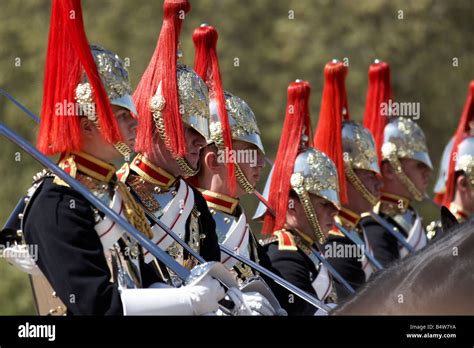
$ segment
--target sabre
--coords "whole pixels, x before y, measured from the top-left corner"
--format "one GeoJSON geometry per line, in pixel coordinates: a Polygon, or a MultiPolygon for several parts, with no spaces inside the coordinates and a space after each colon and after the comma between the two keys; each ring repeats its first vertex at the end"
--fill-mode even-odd
{"type": "Polygon", "coordinates": [[[23,111],[31,118],[37,123],[41,122],[40,121],[39,117],[29,110],[19,102],[12,96],[7,92],[1,88],[0,89],[0,94],[1,94],[7,98],[23,111]]]}
{"type": "MultiPolygon", "coordinates": [[[[224,253],[249,266],[260,273],[265,275],[287,290],[293,293],[313,306],[326,312],[328,312],[331,308],[306,292],[298,288],[292,284],[251,260],[239,255],[224,245],[220,244],[220,248],[224,253]]],[[[169,235],[188,252],[201,264],[205,264],[207,262],[197,253],[183,240],[178,236],[161,221],[152,214],[146,209],[144,209],[147,216],[169,235]]],[[[39,122],[39,118],[32,112],[25,107],[12,96],[2,89],[0,89],[0,93],[4,95],[36,122],[39,122]]],[[[170,257],[174,262],[180,266],[180,264],[170,257]]],[[[158,248],[161,251],[166,255],[169,256],[167,253],[158,248]]],[[[184,282],[188,277],[187,275],[185,279],[180,277],[184,282]]],[[[16,216],[17,214],[12,213],[11,216],[16,216]]],[[[149,251],[156,257],[148,248],[145,248],[149,251]]],[[[50,161],[53,166],[55,164],[50,161]]],[[[58,166],[58,170],[62,170],[58,166]]],[[[174,270],[171,266],[170,270],[174,270]]],[[[163,263],[168,266],[164,261],[163,263]]],[[[37,151],[34,147],[33,149],[37,151]]]]}
{"type": "Polygon", "coordinates": [[[406,240],[399,232],[395,230],[393,226],[392,226],[387,222],[376,214],[372,212],[370,212],[371,217],[378,223],[382,226],[391,234],[411,253],[415,252],[415,250],[406,240]]]}
{"type": "MultiPolygon", "coordinates": [[[[357,245],[362,244],[366,244],[356,235],[352,234],[348,231],[341,225],[335,222],[335,226],[352,242],[357,245]]],[[[379,261],[373,256],[364,248],[364,253],[367,258],[370,262],[373,265],[379,270],[383,270],[383,267],[379,261]]]]}

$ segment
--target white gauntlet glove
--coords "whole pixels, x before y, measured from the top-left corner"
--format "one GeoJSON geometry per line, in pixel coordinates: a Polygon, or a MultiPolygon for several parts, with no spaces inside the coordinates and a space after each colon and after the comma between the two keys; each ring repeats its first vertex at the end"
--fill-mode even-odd
{"type": "Polygon", "coordinates": [[[258,292],[252,292],[242,293],[239,289],[235,288],[230,288],[227,292],[227,294],[231,300],[235,303],[237,309],[238,315],[250,315],[255,316],[259,315],[272,316],[276,314],[274,309],[267,299],[258,292]]]}
{"type": "Polygon", "coordinates": [[[28,246],[24,244],[16,244],[7,248],[3,252],[3,256],[9,263],[17,268],[23,272],[28,273],[32,275],[38,275],[42,273],[35,261],[31,256],[29,252],[28,246]]]}
{"type": "Polygon", "coordinates": [[[158,288],[158,285],[145,289],[122,289],[121,293],[124,315],[200,315],[216,311],[219,306],[218,302],[225,296],[225,291],[218,281],[209,276],[205,276],[198,284],[185,286],[178,288],[158,288]]]}

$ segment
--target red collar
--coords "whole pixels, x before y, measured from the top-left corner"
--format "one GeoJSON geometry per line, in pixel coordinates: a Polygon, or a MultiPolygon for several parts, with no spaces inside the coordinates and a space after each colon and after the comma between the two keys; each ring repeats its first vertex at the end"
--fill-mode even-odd
{"type": "Polygon", "coordinates": [[[163,188],[168,188],[176,181],[176,177],[173,176],[167,172],[163,169],[154,165],[142,154],[137,154],[130,164],[130,169],[136,172],[140,177],[149,182],[155,185],[159,186],[163,188]]]}
{"type": "Polygon", "coordinates": [[[199,189],[199,190],[203,196],[207,203],[209,208],[212,208],[225,213],[232,214],[234,213],[235,209],[239,205],[239,200],[223,194],[214,192],[209,190],[199,189]]]}

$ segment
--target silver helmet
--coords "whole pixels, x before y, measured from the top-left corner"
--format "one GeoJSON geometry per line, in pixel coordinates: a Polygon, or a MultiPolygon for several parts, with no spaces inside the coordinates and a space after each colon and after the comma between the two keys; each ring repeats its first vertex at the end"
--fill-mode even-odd
{"type": "MultiPolygon", "coordinates": [[[[132,98],[132,92],[127,69],[123,60],[116,54],[98,45],[91,45],[90,48],[103,85],[111,104],[122,107],[130,111],[132,114],[137,115],[137,111],[132,98]]],[[[77,102],[81,107],[84,114],[99,128],[98,118],[95,111],[95,107],[92,89],[85,73],[83,79],[77,86],[75,92],[75,98],[77,102]]],[[[126,159],[130,157],[133,151],[124,143],[119,142],[113,145],[121,155],[122,154],[126,159]]]]}
{"type": "Polygon", "coordinates": [[[405,158],[419,161],[425,164],[431,169],[433,168],[430,157],[428,153],[425,136],[421,128],[415,122],[408,118],[404,117],[400,117],[394,119],[385,126],[384,133],[384,142],[382,146],[382,159],[388,161],[394,169],[398,177],[416,200],[421,202],[424,198],[424,193],[420,192],[403,170],[399,159],[405,158]]]}
{"type": "Polygon", "coordinates": [[[449,161],[451,154],[454,138],[451,138],[447,145],[444,148],[440,164],[440,167],[437,180],[434,188],[434,192],[438,194],[444,194],[446,189],[446,184],[449,167],[449,161]]]}
{"type": "Polygon", "coordinates": [[[457,149],[457,153],[455,165],[455,171],[461,171],[465,173],[469,180],[472,186],[474,183],[474,137],[470,136],[461,141],[457,149]]]}
{"type": "Polygon", "coordinates": [[[374,140],[369,130],[353,121],[344,121],[342,128],[342,139],[343,149],[344,169],[346,177],[362,196],[372,205],[377,204],[378,200],[365,186],[353,170],[358,169],[371,171],[377,174],[380,174],[380,170],[374,140]]]}
{"type": "MultiPolygon", "coordinates": [[[[309,147],[297,155],[290,181],[291,188],[296,192],[304,192],[308,194],[313,194],[325,199],[332,203],[336,208],[340,209],[340,205],[337,168],[328,156],[314,148],[309,147]]],[[[264,190],[262,194],[265,199],[268,199],[273,172],[273,166],[266,181],[264,190]]],[[[267,210],[266,206],[260,202],[252,219],[261,219],[267,210]]]]}
{"type": "MultiPolygon", "coordinates": [[[[228,92],[224,92],[225,101],[232,140],[236,140],[241,141],[255,145],[264,156],[265,153],[255,115],[252,110],[246,102],[240,98],[228,92]]],[[[215,143],[218,147],[223,145],[222,127],[216,104],[211,98],[210,105],[210,132],[207,140],[208,144],[215,143]]],[[[248,193],[252,193],[255,189],[245,176],[238,163],[235,163],[235,173],[237,181],[243,190],[248,193]]]]}

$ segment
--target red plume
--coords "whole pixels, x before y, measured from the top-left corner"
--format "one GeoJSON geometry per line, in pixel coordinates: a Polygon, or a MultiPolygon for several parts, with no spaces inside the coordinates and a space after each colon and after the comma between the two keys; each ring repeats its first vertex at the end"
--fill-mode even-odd
{"type": "Polygon", "coordinates": [[[331,62],[325,65],[324,73],[325,79],[318,126],[315,132],[314,145],[315,147],[326,154],[335,164],[339,174],[339,184],[341,203],[345,205],[348,201],[346,189],[346,184],[343,157],[342,134],[342,120],[349,120],[349,115],[347,95],[345,87],[345,80],[347,73],[347,69],[342,62],[331,62]]]}
{"type": "MultiPolygon", "coordinates": [[[[219,117],[222,129],[222,133],[224,144],[228,151],[232,151],[232,138],[226,106],[219,65],[216,45],[217,47],[218,33],[214,27],[206,25],[202,25],[194,30],[193,35],[193,39],[195,47],[195,56],[194,69],[199,76],[205,81],[209,89],[209,98],[216,103],[219,117]]],[[[228,174],[228,182],[231,195],[235,194],[235,178],[234,163],[230,160],[227,164],[228,174]]]]}
{"type": "Polygon", "coordinates": [[[446,189],[443,202],[444,205],[449,206],[449,205],[454,197],[455,185],[455,177],[454,173],[455,169],[455,162],[456,154],[458,146],[470,131],[470,123],[474,121],[474,80],[470,82],[469,93],[465,104],[463,110],[461,118],[454,136],[454,140],[449,162],[449,166],[446,185],[446,189]]]}
{"type": "Polygon", "coordinates": [[[186,146],[182,121],[179,109],[179,102],[177,82],[177,55],[180,31],[186,13],[190,11],[190,3],[186,0],[164,0],[164,20],[154,53],[133,95],[139,118],[139,123],[137,131],[136,151],[150,153],[154,150],[153,137],[155,127],[150,107],[150,101],[156,92],[161,81],[162,87],[162,94],[165,100],[165,106],[162,113],[166,133],[169,139],[170,152],[175,156],[186,156],[186,146]]]}
{"type": "Polygon", "coordinates": [[[383,115],[381,112],[381,107],[382,103],[388,103],[393,96],[392,95],[390,73],[390,67],[387,63],[375,61],[377,62],[370,65],[368,75],[368,88],[366,100],[366,105],[363,126],[369,129],[374,137],[378,157],[380,162],[382,157],[381,152],[381,148],[383,144],[384,136],[384,129],[388,120],[387,115],[383,115]]]}
{"type": "Polygon", "coordinates": [[[82,12],[80,0],[52,0],[52,6],[44,82],[44,91],[41,115],[41,121],[37,144],[39,150],[48,155],[80,149],[81,145],[80,123],[78,115],[71,115],[57,114],[60,106],[76,105],[75,96],[75,90],[81,79],[81,75],[84,70],[94,93],[94,99],[102,136],[110,143],[115,143],[121,140],[121,134],[111,108],[107,94],[103,86],[92,55],[84,29],[82,12]]]}
{"type": "Polygon", "coordinates": [[[286,109],[286,114],[277,154],[274,165],[268,200],[270,206],[274,208],[275,216],[269,213],[265,215],[262,233],[267,234],[284,227],[288,205],[290,189],[290,179],[293,172],[295,161],[302,144],[302,136],[310,140],[311,125],[309,109],[310,84],[306,81],[298,81],[289,84],[288,91],[288,97],[286,109]]]}

